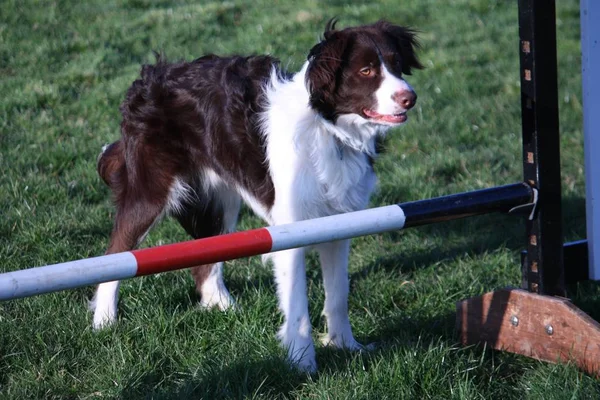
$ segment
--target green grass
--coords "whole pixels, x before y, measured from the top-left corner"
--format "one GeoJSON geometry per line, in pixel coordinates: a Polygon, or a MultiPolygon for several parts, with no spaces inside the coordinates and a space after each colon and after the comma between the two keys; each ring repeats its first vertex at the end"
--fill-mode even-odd
{"type": "MultiPolygon", "coordinates": [[[[420,97],[409,125],[395,130],[388,141],[388,151],[377,164],[381,185],[371,204],[375,206],[516,182],[521,179],[521,168],[517,17],[516,2],[495,0],[328,2],[328,6],[314,0],[203,2],[177,0],[3,1],[0,18],[0,270],[9,271],[103,254],[114,215],[108,192],[95,173],[95,161],[101,145],[118,138],[119,105],[129,84],[135,79],[141,63],[153,61],[152,50],[162,50],[172,59],[191,59],[204,53],[272,53],[292,69],[298,69],[328,18],[339,15],[342,27],[383,18],[418,28],[423,45],[421,59],[427,67],[410,78],[420,97]]],[[[124,282],[118,325],[103,332],[93,332],[86,304],[94,288],[85,288],[0,304],[0,398],[248,398],[447,399],[562,399],[595,398],[600,395],[599,382],[568,365],[551,365],[511,354],[458,345],[454,330],[455,301],[502,287],[519,285],[519,253],[525,241],[522,220],[503,216],[487,216],[354,240],[350,263],[352,292],[350,300],[351,319],[358,340],[380,344],[377,350],[368,354],[351,354],[318,348],[319,373],[311,378],[288,370],[274,336],[281,319],[277,311],[272,274],[254,258],[231,262],[226,270],[227,281],[242,310],[234,313],[200,312],[190,275],[183,270],[124,282]]],[[[565,237],[569,240],[585,237],[581,88],[579,56],[579,0],[557,1],[565,237]]],[[[325,330],[319,314],[324,299],[316,257],[310,256],[308,272],[311,315],[317,336],[325,330]]],[[[177,225],[167,220],[147,238],[147,246],[188,239],[177,225]]],[[[575,301],[598,319],[599,286],[586,283],[578,293],[575,301]]],[[[244,210],[239,229],[261,226],[261,222],[244,210]]]]}

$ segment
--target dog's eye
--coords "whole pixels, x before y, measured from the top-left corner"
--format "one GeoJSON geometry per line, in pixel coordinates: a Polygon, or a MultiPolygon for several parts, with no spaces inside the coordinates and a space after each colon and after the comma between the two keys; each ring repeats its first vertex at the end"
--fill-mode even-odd
{"type": "Polygon", "coordinates": [[[372,67],[365,67],[361,69],[360,68],[359,73],[364,76],[369,76],[373,75],[374,71],[372,67]]]}

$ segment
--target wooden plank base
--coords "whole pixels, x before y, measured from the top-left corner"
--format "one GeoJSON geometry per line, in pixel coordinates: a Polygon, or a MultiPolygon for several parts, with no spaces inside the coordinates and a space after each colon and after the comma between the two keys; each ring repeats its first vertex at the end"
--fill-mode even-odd
{"type": "Polygon", "coordinates": [[[519,289],[503,289],[458,302],[456,323],[461,342],[465,345],[485,343],[492,348],[519,354],[553,363],[570,361],[591,375],[600,375],[600,324],[575,306],[567,299],[558,297],[542,296],[519,289]]]}

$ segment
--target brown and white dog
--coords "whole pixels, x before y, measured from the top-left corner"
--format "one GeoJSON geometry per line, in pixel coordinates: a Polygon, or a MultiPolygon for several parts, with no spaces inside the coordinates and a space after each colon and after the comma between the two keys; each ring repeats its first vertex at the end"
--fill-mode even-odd
{"type": "MultiPolygon", "coordinates": [[[[270,225],[280,224],[359,210],[366,207],[376,182],[373,166],[377,138],[407,120],[407,113],[415,104],[417,96],[403,77],[414,68],[422,68],[415,54],[417,44],[413,30],[383,21],[370,25],[335,30],[335,20],[327,25],[323,40],[312,48],[302,69],[296,74],[285,73],[277,60],[269,56],[233,57],[205,56],[193,61],[170,64],[159,59],[156,65],[143,65],[140,78],[132,84],[122,105],[121,139],[105,147],[98,161],[98,172],[113,193],[116,206],[116,216],[107,253],[128,251],[137,246],[155,223],[164,215],[173,215],[193,238],[202,238],[234,231],[242,200],[270,225]]],[[[285,318],[278,335],[291,362],[302,370],[315,371],[316,365],[307,300],[305,270],[305,248],[272,253],[280,308],[285,318]]],[[[348,266],[349,240],[315,246],[320,258],[326,296],[323,313],[327,319],[326,345],[355,350],[363,348],[353,337],[348,317],[348,266]]],[[[222,263],[193,267],[192,272],[203,307],[230,308],[234,303],[222,279],[222,263]]],[[[90,306],[94,311],[93,326],[98,329],[116,320],[119,281],[100,284],[90,306]]]]}

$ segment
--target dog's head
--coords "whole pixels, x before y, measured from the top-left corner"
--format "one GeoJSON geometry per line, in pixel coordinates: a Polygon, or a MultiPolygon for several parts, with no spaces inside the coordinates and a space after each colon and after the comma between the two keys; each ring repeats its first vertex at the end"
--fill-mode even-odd
{"type": "Polygon", "coordinates": [[[310,94],[310,106],[317,111],[325,118],[335,123],[339,117],[346,115],[358,115],[370,123],[391,126],[399,125],[407,120],[406,112],[414,106],[417,98],[416,93],[402,76],[411,74],[411,70],[423,68],[415,53],[418,46],[414,30],[382,21],[370,25],[340,30],[335,29],[336,20],[331,20],[327,25],[323,40],[312,48],[308,56],[309,64],[306,75],[306,81],[310,94]]]}

